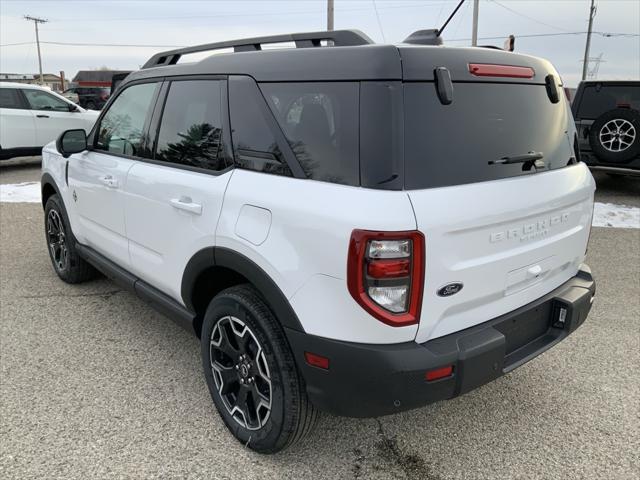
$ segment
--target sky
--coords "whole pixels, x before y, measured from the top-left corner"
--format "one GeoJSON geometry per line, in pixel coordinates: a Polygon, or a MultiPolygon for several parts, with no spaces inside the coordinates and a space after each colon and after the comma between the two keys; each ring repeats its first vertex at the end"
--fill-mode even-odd
{"type": "MultiPolygon", "coordinates": [[[[69,79],[79,70],[106,67],[114,69],[137,69],[154,53],[174,47],[271,34],[321,30],[326,29],[326,0],[144,0],[136,1],[114,0],[0,0],[0,73],[36,73],[38,69],[34,24],[24,19],[25,14],[49,20],[39,27],[44,73],[57,73],[62,69],[69,79]]],[[[509,33],[516,36],[515,51],[549,59],[557,68],[567,86],[576,86],[580,79],[586,34],[590,0],[479,0],[479,44],[501,45],[509,33]]],[[[335,0],[335,29],[358,28],[379,43],[399,43],[415,30],[440,27],[459,0],[335,0]]],[[[596,0],[597,12],[594,23],[590,57],[602,57],[597,79],[640,79],[640,0],[596,0]]],[[[442,35],[446,45],[470,45],[473,0],[467,0],[442,35]]]]}

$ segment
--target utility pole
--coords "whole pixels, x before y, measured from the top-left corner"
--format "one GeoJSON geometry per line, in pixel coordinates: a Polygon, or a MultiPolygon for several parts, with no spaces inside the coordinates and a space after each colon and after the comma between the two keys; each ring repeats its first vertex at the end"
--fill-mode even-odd
{"type": "Polygon", "coordinates": [[[473,9],[473,15],[472,38],[472,46],[477,46],[478,28],[479,1],[480,0],[474,0],[473,9]]]}
{"type": "Polygon", "coordinates": [[[42,69],[42,65],[40,45],[39,38],[38,24],[43,22],[43,24],[47,22],[47,20],[26,15],[25,14],[24,18],[29,21],[33,21],[35,26],[36,39],[39,65],[40,84],[43,85],[44,81],[42,69]]]}
{"type": "Polygon", "coordinates": [[[333,31],[334,29],[334,0],[327,0],[327,30],[329,31],[333,31]]]}
{"type": "Polygon", "coordinates": [[[591,39],[592,32],[593,20],[595,16],[597,8],[595,5],[595,0],[591,0],[591,4],[590,8],[588,29],[584,57],[582,75],[583,82],[587,76],[589,60],[589,54],[591,39]]]}

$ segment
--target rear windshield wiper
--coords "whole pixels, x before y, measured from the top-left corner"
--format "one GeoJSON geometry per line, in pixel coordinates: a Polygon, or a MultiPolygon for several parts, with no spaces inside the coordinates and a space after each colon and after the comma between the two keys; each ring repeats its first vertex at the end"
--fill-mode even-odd
{"type": "Polygon", "coordinates": [[[535,167],[537,169],[545,168],[545,163],[543,160],[544,156],[542,152],[535,152],[531,151],[526,154],[511,156],[506,156],[497,160],[493,160],[488,162],[489,165],[495,165],[516,164],[523,163],[523,170],[530,170],[531,166],[535,167]]]}

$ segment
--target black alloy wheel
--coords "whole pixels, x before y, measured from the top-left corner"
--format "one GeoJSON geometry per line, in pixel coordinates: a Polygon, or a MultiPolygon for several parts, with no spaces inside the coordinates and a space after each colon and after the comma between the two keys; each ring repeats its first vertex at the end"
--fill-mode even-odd
{"type": "Polygon", "coordinates": [[[60,272],[64,272],[67,269],[69,260],[67,241],[64,224],[58,211],[54,209],[50,209],[47,215],[46,227],[48,244],[52,261],[56,270],[60,272]]]}
{"type": "Polygon", "coordinates": [[[249,430],[256,430],[265,425],[270,415],[272,396],[271,378],[263,348],[250,328],[241,320],[232,316],[223,316],[216,324],[210,336],[210,354],[212,374],[219,394],[228,413],[239,425],[249,430]]]}

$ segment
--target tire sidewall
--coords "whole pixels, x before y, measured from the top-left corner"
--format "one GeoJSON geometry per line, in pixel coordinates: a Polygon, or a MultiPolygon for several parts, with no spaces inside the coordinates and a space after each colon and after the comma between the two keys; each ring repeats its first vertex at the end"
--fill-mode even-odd
{"type": "Polygon", "coordinates": [[[71,249],[73,236],[70,233],[69,223],[61,201],[58,195],[54,194],[46,201],[44,218],[45,226],[45,237],[47,248],[52,265],[57,274],[62,278],[68,276],[71,267],[72,259],[71,260],[72,254],[71,249]],[[64,232],[67,250],[67,264],[63,270],[60,270],[54,259],[49,245],[48,230],[48,221],[49,215],[52,210],[57,212],[61,220],[64,232]]]}
{"type": "Polygon", "coordinates": [[[61,279],[71,282],[73,281],[73,268],[77,266],[81,260],[76,250],[75,245],[76,240],[72,232],[66,210],[60,197],[58,194],[53,194],[47,201],[45,205],[45,213],[44,217],[45,229],[45,237],[46,245],[54,270],[61,279]],[[47,225],[49,212],[53,209],[57,211],[62,221],[66,240],[68,254],[67,264],[64,270],[60,270],[55,263],[49,246],[47,225]]]}
{"type": "Polygon", "coordinates": [[[640,114],[637,110],[620,108],[606,112],[598,117],[593,123],[590,129],[589,136],[589,142],[592,150],[599,159],[606,162],[615,163],[621,163],[626,162],[634,158],[640,154],[640,114]],[[622,152],[612,152],[603,147],[600,141],[600,132],[605,124],[616,119],[623,119],[630,122],[635,129],[636,136],[632,145],[622,152]]]}
{"type": "Polygon", "coordinates": [[[282,363],[283,359],[277,354],[273,336],[269,334],[259,320],[259,313],[249,304],[242,301],[241,297],[229,295],[224,292],[216,296],[207,309],[203,323],[201,338],[202,361],[206,381],[213,400],[226,426],[240,442],[258,451],[268,452],[280,450],[287,441],[282,434],[287,428],[287,415],[285,415],[285,405],[290,404],[289,394],[284,387],[283,377],[286,373],[282,363]],[[271,411],[265,426],[257,430],[248,430],[237,423],[227,410],[217,390],[210,364],[210,339],[212,331],[218,320],[226,316],[233,316],[244,322],[248,326],[262,346],[271,376],[271,411]]]}

